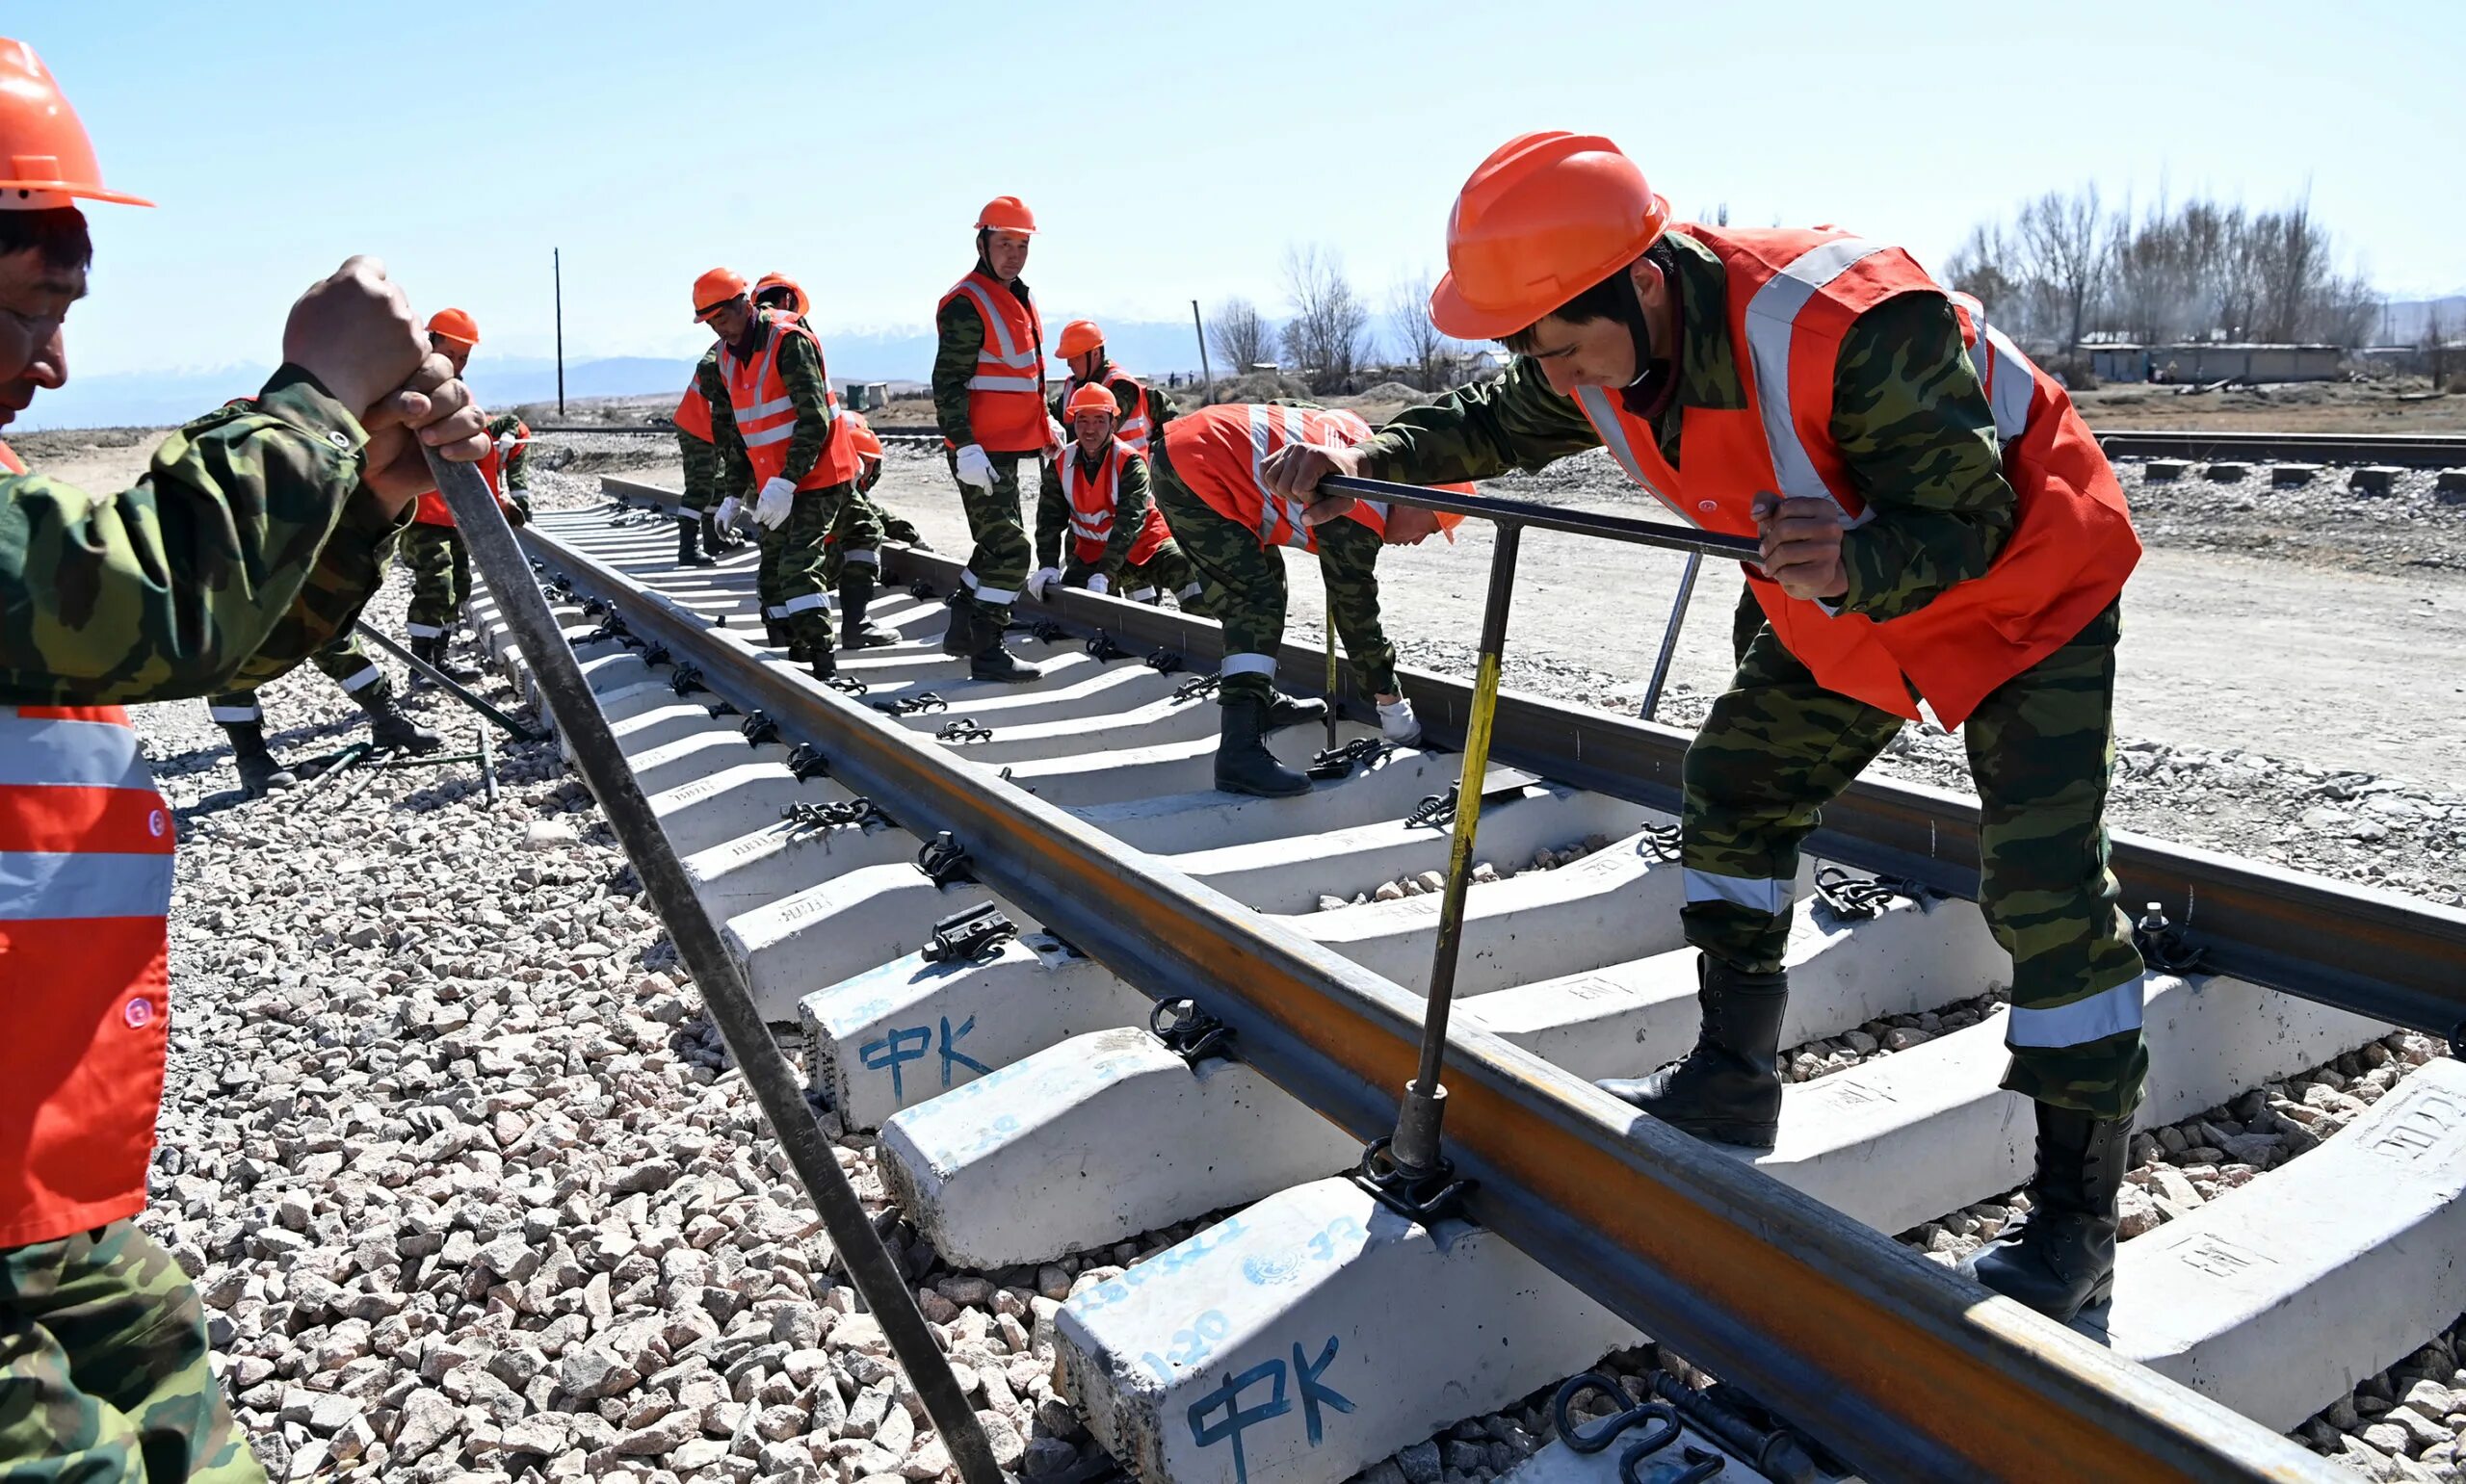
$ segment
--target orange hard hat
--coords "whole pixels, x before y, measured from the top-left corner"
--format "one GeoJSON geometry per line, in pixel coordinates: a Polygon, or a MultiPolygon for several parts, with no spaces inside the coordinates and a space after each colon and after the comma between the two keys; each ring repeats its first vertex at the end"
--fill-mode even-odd
{"type": "Polygon", "coordinates": [[[863,457],[880,459],[885,456],[883,445],[862,413],[852,410],[843,410],[838,418],[846,424],[853,448],[863,457]]]}
{"type": "Polygon", "coordinates": [[[1464,340],[1496,340],[1526,328],[1640,256],[1662,234],[1670,219],[1666,201],[1652,192],[1641,170],[1607,138],[1542,130],[1516,137],[1490,154],[1466,181],[1451,213],[1446,243],[1450,269],[1430,295],[1430,320],[1441,332],[1464,340]]]}
{"type": "Polygon", "coordinates": [[[988,201],[980,212],[976,224],[976,229],[1003,231],[1031,235],[1037,231],[1033,214],[1019,198],[1013,195],[1000,195],[988,201]]]}
{"type": "Polygon", "coordinates": [[[90,138],[51,74],[28,43],[0,38],[0,209],[41,210],[69,206],[75,197],[149,207],[153,202],[105,188],[90,138]]]}
{"type": "Polygon", "coordinates": [[[1082,414],[1093,412],[1112,417],[1118,417],[1118,404],[1113,392],[1101,383],[1090,382],[1080,387],[1069,396],[1065,404],[1065,414],[1073,421],[1082,414]]]}
{"type": "Polygon", "coordinates": [[[479,344],[480,336],[473,317],[466,311],[459,308],[451,307],[438,311],[427,324],[427,330],[432,338],[452,341],[473,349],[479,344]]]}
{"type": "Polygon", "coordinates": [[[1094,322],[1083,319],[1070,322],[1062,329],[1057,348],[1058,353],[1066,360],[1102,347],[1104,341],[1102,332],[1094,322]]]}
{"type": "Polygon", "coordinates": [[[725,268],[714,268],[699,274],[694,284],[695,318],[696,322],[707,322],[715,310],[732,300],[748,294],[747,281],[742,274],[725,268]]]}
{"type": "Polygon", "coordinates": [[[757,300],[763,293],[775,288],[785,290],[791,297],[790,311],[800,315],[806,314],[810,301],[800,284],[783,274],[774,272],[765,274],[754,283],[753,292],[757,300]]]}

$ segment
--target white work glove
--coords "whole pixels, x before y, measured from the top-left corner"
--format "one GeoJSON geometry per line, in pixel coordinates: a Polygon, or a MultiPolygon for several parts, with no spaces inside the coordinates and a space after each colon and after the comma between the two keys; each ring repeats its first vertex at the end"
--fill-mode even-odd
{"type": "Polygon", "coordinates": [[[721,530],[734,532],[742,510],[741,501],[735,496],[724,497],[718,507],[714,517],[717,525],[721,530]]]}
{"type": "Polygon", "coordinates": [[[1379,703],[1377,707],[1382,738],[1397,746],[1411,746],[1421,740],[1423,731],[1408,698],[1401,698],[1393,703],[1379,703]]]}
{"type": "Polygon", "coordinates": [[[1087,582],[1087,590],[1091,593],[1100,595],[1109,593],[1109,581],[1102,573],[1096,573],[1089,576],[1087,582]]]}
{"type": "Polygon", "coordinates": [[[1050,602],[1052,589],[1061,583],[1062,574],[1058,568],[1042,567],[1032,573],[1027,582],[1028,590],[1038,602],[1050,602]]]}
{"type": "Polygon", "coordinates": [[[980,444],[971,444],[958,449],[955,457],[957,478],[962,482],[986,491],[994,486],[995,480],[990,458],[980,444]]]}
{"type": "Polygon", "coordinates": [[[1068,438],[1061,422],[1049,415],[1047,421],[1047,441],[1045,446],[1048,456],[1059,456],[1068,438]]]}
{"type": "Polygon", "coordinates": [[[496,446],[500,457],[509,456],[520,441],[512,430],[509,429],[497,437],[496,446]]]}
{"type": "Polygon", "coordinates": [[[788,519],[792,509],[796,485],[784,477],[774,477],[764,483],[757,499],[754,512],[756,521],[768,529],[775,530],[788,519]]]}

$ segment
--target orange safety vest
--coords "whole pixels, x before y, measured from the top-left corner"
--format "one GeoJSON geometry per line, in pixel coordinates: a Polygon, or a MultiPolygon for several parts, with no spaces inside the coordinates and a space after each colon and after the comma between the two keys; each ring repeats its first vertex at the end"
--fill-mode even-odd
{"type": "MultiPolygon", "coordinates": [[[[1953,586],[1914,612],[1882,622],[1789,596],[1752,565],[1746,577],[1776,636],[1825,689],[1916,719],[1913,688],[1948,728],[1960,725],[1988,693],[2071,639],[2118,595],[2140,552],[2119,483],[2065,391],[1987,323],[1976,300],[1953,295],[1955,311],[1992,412],[2006,477],[2019,501],[2015,530],[1985,575],[1953,586]]],[[[1684,408],[1680,467],[1664,460],[1652,427],[1603,388],[1579,388],[1576,400],[1625,472],[1685,520],[1709,531],[1755,536],[1751,506],[1758,492],[1833,499],[1852,530],[1872,517],[1830,433],[1838,346],[1857,315],[1902,293],[1942,291],[1904,251],[1831,230],[1724,229],[1690,224],[1684,231],[1715,251],[1725,269],[1727,324],[1747,403],[1743,409],[1684,408]]]]}
{"type": "MultiPolygon", "coordinates": [[[[1130,412],[1120,414],[1115,435],[1143,456],[1148,453],[1153,430],[1147,391],[1141,382],[1109,363],[1099,381],[1115,396],[1118,409],[1121,388],[1126,385],[1132,392],[1130,412]]],[[[1062,400],[1066,408],[1069,395],[1088,383],[1074,379],[1065,386],[1062,400]]],[[[1065,418],[1064,427],[1068,431],[1068,422],[1065,418]]]]}
{"type": "Polygon", "coordinates": [[[52,1240],[133,1215],[143,1209],[165,1071],[168,1023],[167,918],[172,884],[173,826],[121,707],[0,706],[0,982],[9,997],[9,1033],[0,1037],[0,1248],[52,1240]]]}
{"type": "Polygon", "coordinates": [[[0,442],[0,469],[13,475],[23,475],[29,472],[26,467],[6,442],[0,442]]]}
{"type": "MultiPolygon", "coordinates": [[[[1263,546],[1287,545],[1317,551],[1315,529],[1302,523],[1305,503],[1274,497],[1265,487],[1259,469],[1269,456],[1292,441],[1349,447],[1367,441],[1372,431],[1360,415],[1350,411],[1256,404],[1222,404],[1201,408],[1171,421],[1164,430],[1166,460],[1174,476],[1219,514],[1255,533],[1263,546]]],[[[1388,507],[1385,502],[1357,500],[1345,515],[1384,535],[1388,507]]],[[[1462,516],[1441,515],[1440,526],[1451,534],[1462,516]]],[[[1471,483],[1452,483],[1436,487],[1468,494],[1471,483]]]]}
{"type": "MultiPolygon", "coordinates": [[[[433,489],[418,497],[413,518],[414,523],[451,528],[456,524],[450,509],[440,493],[433,489]]],[[[492,438],[487,449],[478,465],[491,492],[496,495],[501,508],[512,508],[501,490],[501,452],[492,438]]],[[[532,436],[529,428],[517,420],[513,432],[518,441],[527,442],[532,436]]]]}
{"type": "Polygon", "coordinates": [[[992,455],[1041,452],[1048,446],[1048,414],[1044,394],[1040,316],[1029,297],[987,273],[972,271],[940,299],[936,312],[964,294],[973,302],[985,328],[976,370],[967,382],[970,426],[977,444],[992,455]]]}
{"type": "MultiPolygon", "coordinates": [[[[814,346],[818,360],[822,353],[818,339],[801,322],[780,310],[761,311],[769,329],[761,349],[742,362],[731,347],[721,347],[719,361],[738,430],[753,471],[755,489],[783,472],[790,441],[796,431],[797,409],[776,365],[778,350],[789,336],[800,336],[814,346]]],[[[852,440],[832,431],[812,469],[795,486],[800,490],[819,490],[854,481],[861,469],[852,440]]],[[[828,387],[826,362],[823,365],[826,402],[835,424],[840,417],[838,395],[828,387]]]]}
{"type": "MultiPolygon", "coordinates": [[[[1069,504],[1074,556],[1081,562],[1093,564],[1102,560],[1114,532],[1121,472],[1138,453],[1117,435],[1111,443],[1092,477],[1083,471],[1077,440],[1066,446],[1061,457],[1062,489],[1069,504]]],[[[1148,560],[1169,535],[1152,503],[1125,560],[1134,565],[1148,560]]]]}
{"type": "Polygon", "coordinates": [[[702,394],[697,380],[688,385],[672,417],[672,422],[679,431],[689,434],[706,443],[715,441],[709,400],[702,394]]]}

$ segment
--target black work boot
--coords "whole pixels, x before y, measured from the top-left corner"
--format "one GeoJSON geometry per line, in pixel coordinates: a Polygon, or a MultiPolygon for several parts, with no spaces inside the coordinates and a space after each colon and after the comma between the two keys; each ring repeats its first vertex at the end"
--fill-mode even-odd
{"type": "Polygon", "coordinates": [[[1787,1001],[1786,973],[1747,974],[1708,955],[1699,955],[1699,1002],[1702,1017],[1697,1043],[1688,1055],[1642,1078],[1601,1080],[1595,1085],[1695,1138],[1769,1151],[1775,1143],[1782,1095],[1776,1060],[1782,1018],[1787,1001]]]}
{"type": "Polygon", "coordinates": [[[1007,610],[987,610],[972,602],[969,607],[977,609],[973,632],[978,645],[971,654],[970,675],[973,680],[1019,684],[1034,682],[1042,676],[1041,666],[1021,660],[1007,649],[1003,641],[1008,623],[1007,610]]]}
{"type": "Polygon", "coordinates": [[[415,640],[412,645],[412,652],[448,679],[459,683],[467,683],[478,679],[481,673],[475,668],[456,664],[449,658],[447,652],[449,639],[441,636],[415,640]]]}
{"type": "Polygon", "coordinates": [[[842,571],[837,588],[841,617],[840,648],[854,650],[887,646],[901,642],[897,635],[866,620],[866,612],[876,588],[874,570],[869,564],[852,563],[842,571]]]}
{"type": "Polygon", "coordinates": [[[834,677],[837,671],[829,614],[826,610],[812,609],[791,615],[786,624],[791,638],[790,657],[793,662],[809,664],[815,678],[826,681],[834,677]]]}
{"type": "Polygon", "coordinates": [[[716,512],[705,509],[700,515],[698,523],[704,548],[715,557],[736,550],[744,543],[720,526],[716,512]]]}
{"type": "Polygon", "coordinates": [[[223,723],[232,745],[238,778],[242,789],[249,797],[259,797],[271,792],[289,789],[298,783],[297,776],[272,754],[264,742],[261,723],[223,723]]]}
{"type": "Polygon", "coordinates": [[[1214,767],[1215,787],[1220,791],[1264,797],[1287,797],[1309,792],[1312,786],[1307,775],[1286,767],[1270,752],[1263,741],[1270,711],[1269,704],[1251,697],[1239,696],[1221,700],[1220,742],[1214,767]]]}
{"type": "Polygon", "coordinates": [[[777,618],[766,614],[762,619],[766,645],[773,648],[787,649],[791,644],[791,636],[785,624],[777,618]]]}
{"type": "Polygon", "coordinates": [[[976,606],[963,589],[958,589],[950,596],[951,619],[941,641],[941,648],[944,653],[955,657],[969,657],[980,647],[976,606]]]}
{"type": "Polygon", "coordinates": [[[1960,1271],[1988,1288],[2059,1322],[2070,1322],[2085,1308],[2107,1302],[2112,1296],[2118,1227],[2117,1199],[2128,1157],[2131,1118],[2105,1119],[2037,1102],[2035,1171],[2027,1188],[2033,1204],[2026,1216],[1960,1264],[1960,1271]]]}
{"type": "Polygon", "coordinates": [[[701,524],[695,517],[688,515],[678,519],[678,545],[677,561],[679,565],[707,567],[717,565],[716,556],[703,554],[700,549],[701,524]]]}
{"type": "Polygon", "coordinates": [[[1295,697],[1275,692],[1268,708],[1266,725],[1269,732],[1290,726],[1323,721],[1328,714],[1329,704],[1325,699],[1311,697],[1295,697]]]}
{"type": "Polygon", "coordinates": [[[353,695],[368,716],[372,740],[378,748],[423,754],[436,750],[444,742],[440,735],[420,725],[403,712],[388,684],[380,680],[353,695]]]}

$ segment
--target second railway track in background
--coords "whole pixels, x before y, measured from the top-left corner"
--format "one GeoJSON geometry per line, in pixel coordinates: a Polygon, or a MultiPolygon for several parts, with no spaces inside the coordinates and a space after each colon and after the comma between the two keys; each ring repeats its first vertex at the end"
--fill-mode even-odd
{"type": "MultiPolygon", "coordinates": [[[[1959,1284],[1886,1237],[2019,1185],[2028,1172],[2026,1106],[1999,1090],[2001,1018],[1789,1089],[1779,1147],[1755,1160],[1675,1136],[1589,1088],[1683,1053],[1694,1030],[1692,954],[1680,944],[1671,833],[1683,733],[1513,693],[1501,706],[1478,853],[1499,863],[1606,837],[1578,861],[1477,887],[1469,898],[1448,1069],[1447,1146],[1472,1185],[1459,1214],[1411,1223],[1344,1178],[1411,1073],[1437,897],[1313,909],[1445,865],[1452,753],[1389,751],[1293,800],[1213,793],[1215,625],[1077,592],[1020,612],[1059,621],[1022,643],[1048,673],[1033,687],[980,686],[937,647],[957,562],[893,548],[875,613],[903,642],[840,659],[865,694],[829,690],[759,642],[749,549],[716,569],[677,569],[664,490],[609,479],[622,508],[542,514],[525,533],[627,757],[771,1021],[803,1026],[808,1078],[851,1129],[877,1130],[885,1185],[947,1262],[987,1271],[1040,1263],[1229,1210],[1185,1242],[1075,1296],[1053,1320],[1074,1399],[1113,1455],[1150,1484],[1330,1484],[1460,1419],[1504,1407],[1650,1332],[1881,1478],[2339,1478],[2277,1436],[2427,1339],[2465,1306],[2466,1065],[2427,1064],[2321,1147],[2123,1246],[2108,1350],[1959,1284]],[[1187,1001],[1223,1034],[1193,1035],[1150,1003],[1187,1001]],[[971,940],[997,912],[1017,929],[971,940]]],[[[2129,903],[2158,902],[2170,924],[2147,1009],[2154,1073],[2144,1125],[2176,1121],[2362,1046],[2394,1024],[2448,1036],[2466,1012],[2466,913],[2124,835],[2115,850],[2129,903]]],[[[1866,781],[1832,807],[1809,850],[1828,888],[1793,933],[1790,1045],[1981,996],[2009,975],[1975,910],[1974,805],[1934,790],[1866,781]],[[1840,866],[1884,880],[1843,890],[1840,866]]],[[[1408,670],[1405,685],[1435,738],[1461,734],[1470,688],[1408,670]]],[[[1564,1477],[1612,1478],[1619,1448],[1588,1460],[1552,1449],[1564,1477]]],[[[1288,647],[1282,683],[1314,691],[1320,657],[1288,647]]],[[[1272,740],[1299,766],[1325,742],[1315,725],[1272,740]]],[[[485,593],[475,608],[496,654],[515,663],[485,593]]]]}

